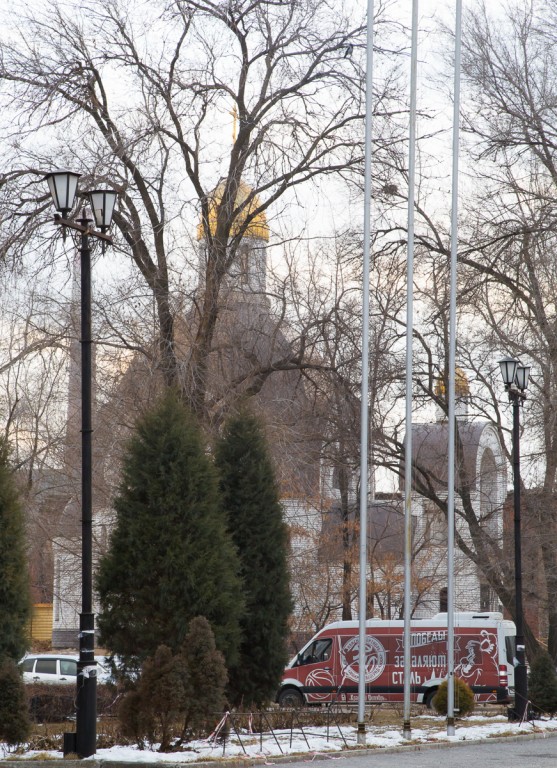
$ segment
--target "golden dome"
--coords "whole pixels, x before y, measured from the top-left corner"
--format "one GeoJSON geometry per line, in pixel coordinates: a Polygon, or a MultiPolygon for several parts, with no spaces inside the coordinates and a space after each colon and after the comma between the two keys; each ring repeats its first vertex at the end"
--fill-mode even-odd
{"type": "MultiPolygon", "coordinates": [[[[468,397],[470,393],[469,383],[466,375],[461,368],[457,367],[455,370],[455,398],[461,398],[468,397]]],[[[445,394],[445,384],[442,378],[438,378],[435,388],[435,394],[439,397],[443,397],[445,394]]]]}
{"type": "MultiPolygon", "coordinates": [[[[244,236],[258,238],[269,241],[269,228],[265,213],[261,212],[254,217],[245,231],[244,236]]],[[[209,203],[209,225],[211,233],[214,234],[216,229],[216,216],[218,207],[221,201],[224,188],[224,182],[220,182],[212,194],[209,203]]],[[[238,233],[250,212],[256,209],[260,206],[260,201],[256,194],[250,203],[235,220],[230,233],[232,237],[238,233]]],[[[237,207],[242,204],[253,191],[251,187],[243,182],[240,182],[235,203],[237,207]]],[[[204,240],[205,234],[203,223],[201,220],[197,229],[197,240],[204,240]]]]}

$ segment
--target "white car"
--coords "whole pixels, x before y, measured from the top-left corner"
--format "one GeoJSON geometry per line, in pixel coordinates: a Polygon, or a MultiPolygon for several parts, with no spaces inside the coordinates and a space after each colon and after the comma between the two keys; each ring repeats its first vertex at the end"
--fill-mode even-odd
{"type": "MultiPolygon", "coordinates": [[[[23,681],[27,683],[39,683],[76,684],[77,668],[78,657],[69,655],[43,654],[29,654],[23,658],[19,665],[22,671],[23,681]]],[[[102,661],[97,659],[97,679],[99,683],[106,682],[110,675],[107,669],[102,665],[102,661]]]]}

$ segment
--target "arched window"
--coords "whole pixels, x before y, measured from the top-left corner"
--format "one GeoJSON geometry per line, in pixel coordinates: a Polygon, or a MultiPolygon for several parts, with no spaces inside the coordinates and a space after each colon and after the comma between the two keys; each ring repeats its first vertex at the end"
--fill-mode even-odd
{"type": "Polygon", "coordinates": [[[439,592],[439,612],[444,613],[442,612],[447,612],[448,608],[448,587],[443,587],[439,592]]]}
{"type": "Polygon", "coordinates": [[[480,515],[483,523],[492,535],[496,534],[497,523],[493,518],[493,514],[497,507],[497,488],[498,478],[497,467],[494,455],[490,449],[486,449],[483,454],[481,460],[479,484],[480,496],[480,515]]]}
{"type": "Polygon", "coordinates": [[[250,266],[249,261],[249,249],[246,244],[242,244],[240,248],[239,257],[239,264],[240,282],[244,285],[249,283],[249,270],[250,266]]]}
{"type": "Polygon", "coordinates": [[[492,608],[492,591],[489,585],[485,583],[480,583],[480,612],[489,612],[492,608]]]}

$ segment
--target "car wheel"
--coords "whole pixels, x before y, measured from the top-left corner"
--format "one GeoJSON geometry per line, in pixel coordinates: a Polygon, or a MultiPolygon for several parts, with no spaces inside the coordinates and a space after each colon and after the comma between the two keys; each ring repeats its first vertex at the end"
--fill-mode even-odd
{"type": "Polygon", "coordinates": [[[296,688],[290,687],[282,690],[281,691],[278,696],[278,703],[281,708],[299,708],[303,706],[304,702],[303,695],[296,688]]]}

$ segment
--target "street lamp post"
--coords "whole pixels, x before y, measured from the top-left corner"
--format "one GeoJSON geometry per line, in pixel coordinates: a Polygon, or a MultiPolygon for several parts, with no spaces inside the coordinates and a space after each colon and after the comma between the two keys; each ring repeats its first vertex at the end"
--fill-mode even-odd
{"type": "Polygon", "coordinates": [[[515,682],[515,705],[509,716],[516,720],[521,721],[527,718],[528,710],[528,685],[525,653],[524,622],[522,596],[521,528],[520,489],[520,438],[519,431],[520,427],[519,410],[526,397],[526,392],[530,371],[530,366],[522,366],[518,360],[509,357],[501,360],[500,365],[501,373],[506,390],[513,407],[513,423],[512,438],[514,505],[514,551],[515,573],[515,613],[516,635],[516,663],[514,672],[515,682]]]}
{"type": "Polygon", "coordinates": [[[79,660],[77,665],[76,734],[65,734],[64,752],[75,752],[82,759],[96,753],[96,703],[97,699],[93,599],[92,506],[92,394],[91,277],[91,238],[101,241],[104,247],[113,240],[106,232],[110,226],[117,193],[110,190],[95,190],[87,193],[98,231],[92,228],[93,221],[85,208],[76,221],[68,218],[74,204],[80,174],[64,171],[55,171],[45,176],[56,210],[60,212],[54,216],[55,223],[63,227],[64,238],[68,229],[75,231],[80,254],[81,276],[81,404],[82,450],[81,463],[82,483],[82,601],[79,626],[79,660]]]}

